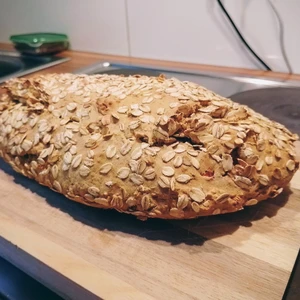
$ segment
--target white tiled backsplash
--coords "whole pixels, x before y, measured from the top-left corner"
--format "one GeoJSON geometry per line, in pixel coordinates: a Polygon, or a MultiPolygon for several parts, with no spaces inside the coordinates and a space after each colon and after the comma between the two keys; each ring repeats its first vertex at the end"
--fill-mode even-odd
{"type": "MultiPolygon", "coordinates": [[[[216,0],[67,0],[54,0],[50,1],[42,0],[0,0],[0,42],[7,42],[11,34],[45,31],[60,32],[68,34],[72,49],[77,50],[139,57],[227,66],[251,68],[259,68],[259,65],[240,42],[222,13],[216,0]]],[[[249,43],[274,71],[287,71],[280,51],[278,22],[267,0],[222,0],[225,6],[249,43]]],[[[271,0],[281,15],[285,28],[285,45],[294,73],[300,73],[300,58],[299,54],[300,44],[300,0],[271,0]]]]}

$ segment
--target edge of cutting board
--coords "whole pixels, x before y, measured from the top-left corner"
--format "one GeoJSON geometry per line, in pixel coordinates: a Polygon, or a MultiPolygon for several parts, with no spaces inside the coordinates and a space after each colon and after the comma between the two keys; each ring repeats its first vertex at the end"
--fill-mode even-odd
{"type": "Polygon", "coordinates": [[[47,286],[63,297],[69,299],[99,299],[99,297],[105,299],[153,299],[153,298],[121,280],[94,266],[80,257],[59,245],[28,229],[15,224],[10,218],[0,212],[0,250],[1,256],[22,270],[26,270],[26,273],[32,276],[34,274],[36,279],[47,286]],[[52,278],[51,287],[48,282],[43,282],[46,273],[48,278],[52,278]],[[43,275],[36,278],[38,273],[43,273],[43,275]],[[27,243],[29,239],[32,243],[27,243]],[[61,291],[65,292],[63,295],[61,291]]]}

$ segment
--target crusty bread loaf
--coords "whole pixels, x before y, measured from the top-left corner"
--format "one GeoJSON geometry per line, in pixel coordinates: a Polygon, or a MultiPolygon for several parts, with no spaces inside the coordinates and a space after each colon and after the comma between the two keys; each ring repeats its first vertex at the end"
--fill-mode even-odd
{"type": "Polygon", "coordinates": [[[49,74],[28,79],[12,79],[5,84],[0,95],[0,155],[17,171],[47,186],[73,200],[100,208],[110,208],[135,215],[142,219],[150,218],[176,218],[181,219],[236,211],[265,199],[278,195],[289,182],[300,165],[296,159],[293,143],[298,137],[283,126],[271,121],[247,107],[235,103],[193,83],[159,77],[133,76],[129,77],[102,75],[49,74]]]}

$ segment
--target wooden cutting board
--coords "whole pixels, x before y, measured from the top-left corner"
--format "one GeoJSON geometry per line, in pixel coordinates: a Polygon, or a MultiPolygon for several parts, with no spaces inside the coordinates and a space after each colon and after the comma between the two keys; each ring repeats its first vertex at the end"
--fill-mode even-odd
{"type": "Polygon", "coordinates": [[[149,220],[145,222],[137,220],[133,217],[116,212],[90,208],[74,202],[16,173],[0,159],[0,255],[8,260],[64,297],[75,299],[206,299],[281,299],[285,289],[300,246],[300,171],[297,172],[290,186],[276,199],[269,200],[234,214],[201,218],[190,221],[177,221],[149,220]]]}

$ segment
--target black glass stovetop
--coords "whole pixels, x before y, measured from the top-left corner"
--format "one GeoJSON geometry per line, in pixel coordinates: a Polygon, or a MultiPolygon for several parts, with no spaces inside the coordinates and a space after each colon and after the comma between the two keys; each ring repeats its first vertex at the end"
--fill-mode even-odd
{"type": "Polygon", "coordinates": [[[69,58],[67,58],[51,55],[23,55],[15,51],[6,51],[0,50],[0,84],[11,78],[23,76],[46,68],[65,62],[69,60],[69,58]]]}

